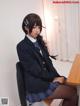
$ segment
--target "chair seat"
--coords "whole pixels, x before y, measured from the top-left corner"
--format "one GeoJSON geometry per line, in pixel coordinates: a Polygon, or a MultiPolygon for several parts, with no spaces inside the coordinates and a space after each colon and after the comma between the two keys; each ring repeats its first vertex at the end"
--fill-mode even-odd
{"type": "Polygon", "coordinates": [[[56,99],[52,100],[46,99],[44,101],[32,103],[31,105],[29,104],[31,103],[27,102],[27,106],[58,106],[62,106],[63,100],[64,99],[56,99]]]}

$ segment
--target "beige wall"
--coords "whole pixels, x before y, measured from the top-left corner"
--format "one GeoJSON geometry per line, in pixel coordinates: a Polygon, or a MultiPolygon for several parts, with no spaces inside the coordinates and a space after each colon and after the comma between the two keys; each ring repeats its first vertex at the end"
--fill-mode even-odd
{"type": "MultiPolygon", "coordinates": [[[[43,21],[43,25],[44,24],[43,9],[43,7],[42,0],[0,0],[0,98],[3,97],[7,97],[9,98],[9,102],[10,102],[9,106],[18,106],[19,102],[18,94],[17,90],[16,77],[16,69],[15,65],[18,60],[17,54],[16,51],[16,44],[24,37],[24,33],[22,32],[21,25],[22,21],[24,16],[29,13],[32,12],[38,13],[41,17],[43,21]]],[[[43,33],[45,32],[44,30],[43,33]]]]}

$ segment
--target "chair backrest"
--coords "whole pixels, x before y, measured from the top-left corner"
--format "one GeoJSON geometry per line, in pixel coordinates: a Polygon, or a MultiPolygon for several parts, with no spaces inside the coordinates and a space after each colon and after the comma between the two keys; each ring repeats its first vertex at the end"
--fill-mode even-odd
{"type": "Polygon", "coordinates": [[[16,63],[16,67],[17,73],[16,71],[17,78],[17,82],[19,95],[20,100],[21,104],[21,106],[27,106],[26,97],[25,87],[24,83],[24,79],[23,72],[22,73],[23,69],[22,66],[20,62],[18,62],[16,63]]]}

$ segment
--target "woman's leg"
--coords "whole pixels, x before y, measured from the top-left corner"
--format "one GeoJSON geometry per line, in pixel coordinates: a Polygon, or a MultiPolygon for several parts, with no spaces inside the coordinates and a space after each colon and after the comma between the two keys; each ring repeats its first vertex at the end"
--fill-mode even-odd
{"type": "Polygon", "coordinates": [[[61,99],[59,98],[64,99],[63,104],[62,106],[78,106],[78,102],[77,89],[69,85],[61,85],[53,92],[52,96],[50,96],[47,98],[52,100],[53,99],[61,99]]]}

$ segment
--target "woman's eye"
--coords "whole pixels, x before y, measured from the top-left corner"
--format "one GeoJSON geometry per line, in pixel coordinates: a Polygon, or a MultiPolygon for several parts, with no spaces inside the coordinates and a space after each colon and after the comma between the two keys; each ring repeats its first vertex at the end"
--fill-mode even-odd
{"type": "Polygon", "coordinates": [[[36,26],[32,27],[35,28],[36,28],[36,26]]]}
{"type": "Polygon", "coordinates": [[[40,28],[42,27],[38,26],[39,29],[42,29],[40,28]]]}
{"type": "Polygon", "coordinates": [[[40,30],[40,26],[35,26],[32,28],[39,28],[40,30]]]}

